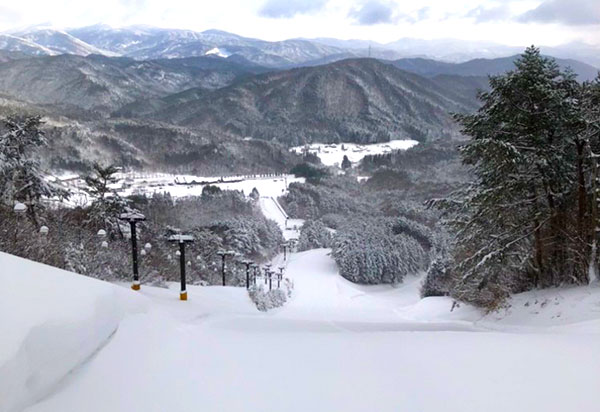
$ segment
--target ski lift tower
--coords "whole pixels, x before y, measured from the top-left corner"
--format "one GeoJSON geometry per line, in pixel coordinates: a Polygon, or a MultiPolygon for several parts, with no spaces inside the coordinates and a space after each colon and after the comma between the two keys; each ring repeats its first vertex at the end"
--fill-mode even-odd
{"type": "Polygon", "coordinates": [[[169,237],[169,242],[175,243],[179,243],[180,271],[180,280],[181,284],[180,295],[180,300],[185,301],[187,300],[186,279],[186,272],[185,249],[185,245],[188,243],[193,243],[194,239],[192,235],[176,234],[169,237]]]}
{"type": "Polygon", "coordinates": [[[119,217],[119,219],[127,222],[130,224],[131,234],[132,255],[133,271],[133,279],[132,290],[140,290],[140,285],[138,269],[137,242],[136,224],[141,221],[145,221],[146,219],[144,215],[138,212],[128,212],[122,213],[119,217]]]}

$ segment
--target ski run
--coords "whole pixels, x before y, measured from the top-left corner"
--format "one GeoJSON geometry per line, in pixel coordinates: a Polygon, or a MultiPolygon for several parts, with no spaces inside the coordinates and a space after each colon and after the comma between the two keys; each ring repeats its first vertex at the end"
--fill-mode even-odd
{"type": "Polygon", "coordinates": [[[532,411],[596,411],[600,401],[597,380],[600,367],[600,287],[587,287],[529,292],[514,297],[510,309],[488,315],[464,304],[452,310],[452,300],[443,297],[420,299],[418,291],[421,279],[417,274],[399,287],[355,285],[341,278],[327,248],[291,254],[286,262],[278,255],[275,264],[287,264],[286,275],[294,281],[294,294],[286,306],[264,313],[257,310],[244,288],[188,286],[189,301],[179,302],[177,283],[166,289],[143,286],[140,292],[56,269],[0,253],[0,328],[0,411],[56,412],[81,411],[532,411]]]}

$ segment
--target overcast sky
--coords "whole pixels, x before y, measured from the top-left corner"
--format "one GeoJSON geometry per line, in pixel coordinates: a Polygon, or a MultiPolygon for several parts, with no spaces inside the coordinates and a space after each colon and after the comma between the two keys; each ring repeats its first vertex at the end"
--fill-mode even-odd
{"type": "Polygon", "coordinates": [[[397,0],[94,0],[0,0],[0,30],[4,31],[37,24],[48,24],[58,27],[74,27],[102,23],[117,27],[138,24],[172,28],[182,28],[200,31],[213,28],[234,32],[241,35],[269,40],[279,40],[298,37],[332,37],[346,39],[364,39],[382,42],[390,42],[404,37],[423,38],[456,38],[470,40],[487,40],[510,45],[556,45],[576,40],[582,40],[596,45],[600,44],[600,0],[423,0],[419,1],[397,0]]]}

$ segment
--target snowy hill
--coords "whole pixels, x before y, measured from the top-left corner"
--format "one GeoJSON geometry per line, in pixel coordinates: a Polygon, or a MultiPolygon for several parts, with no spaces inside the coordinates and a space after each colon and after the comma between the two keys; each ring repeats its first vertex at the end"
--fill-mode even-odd
{"type": "Polygon", "coordinates": [[[274,264],[287,264],[286,275],[296,283],[291,303],[267,314],[257,311],[243,287],[189,287],[187,303],[178,301],[177,284],[166,290],[144,286],[139,293],[1,254],[1,333],[0,356],[0,411],[17,411],[28,405],[27,411],[224,411],[436,411],[596,411],[600,396],[595,383],[600,365],[600,312],[600,287],[585,287],[518,294],[508,312],[488,315],[466,305],[452,310],[449,298],[418,299],[419,277],[409,278],[403,287],[357,286],[341,278],[326,249],[293,254],[285,263],[279,255],[274,264]]]}

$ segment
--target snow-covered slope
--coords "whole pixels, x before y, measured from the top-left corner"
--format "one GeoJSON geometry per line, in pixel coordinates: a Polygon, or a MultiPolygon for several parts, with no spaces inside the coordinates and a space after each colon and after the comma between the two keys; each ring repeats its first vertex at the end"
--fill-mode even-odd
{"type": "Polygon", "coordinates": [[[0,253],[0,335],[0,412],[20,410],[47,395],[69,373],[102,347],[117,329],[121,320],[128,312],[144,310],[144,304],[126,289],[9,255],[0,253]]]}
{"type": "Polygon", "coordinates": [[[288,305],[265,314],[257,310],[243,288],[188,286],[189,301],[179,302],[177,284],[168,289],[145,287],[138,293],[5,255],[0,255],[0,329],[0,411],[17,411],[37,400],[41,401],[25,409],[30,412],[181,411],[379,411],[463,412],[468,411],[576,411],[595,412],[600,401],[596,380],[600,369],[599,286],[531,292],[515,296],[509,311],[488,315],[465,305],[453,309],[450,298],[418,298],[420,276],[410,277],[402,287],[355,285],[341,278],[326,248],[293,254],[284,262],[279,255],[273,264],[287,266],[285,275],[295,282],[294,294],[288,305]]]}
{"type": "MultiPolygon", "coordinates": [[[[149,312],[127,317],[105,347],[52,395],[27,410],[36,412],[101,411],[299,411],[457,411],[596,411],[600,400],[596,382],[600,365],[600,332],[590,323],[589,311],[600,304],[600,288],[573,288],[561,305],[571,312],[569,325],[579,325],[571,330],[546,327],[519,304],[514,306],[513,323],[535,323],[540,329],[521,334],[518,327],[505,325],[505,332],[491,331],[489,326],[499,321],[465,305],[450,312],[451,302],[444,298],[419,300],[417,293],[420,277],[411,278],[403,288],[357,286],[341,279],[326,249],[293,254],[287,262],[286,275],[295,281],[295,293],[288,305],[267,314],[256,311],[244,289],[228,287],[189,287],[189,302],[178,302],[176,285],[170,290],[142,287],[141,295],[153,304],[149,312]]],[[[533,294],[516,298],[529,300],[533,294]]],[[[283,263],[279,256],[275,263],[283,263]]]]}
{"type": "Polygon", "coordinates": [[[279,226],[286,240],[293,239],[297,239],[299,236],[299,231],[305,221],[298,219],[290,219],[285,211],[274,196],[262,196],[259,201],[259,205],[263,214],[268,218],[275,221],[279,226]]]}

